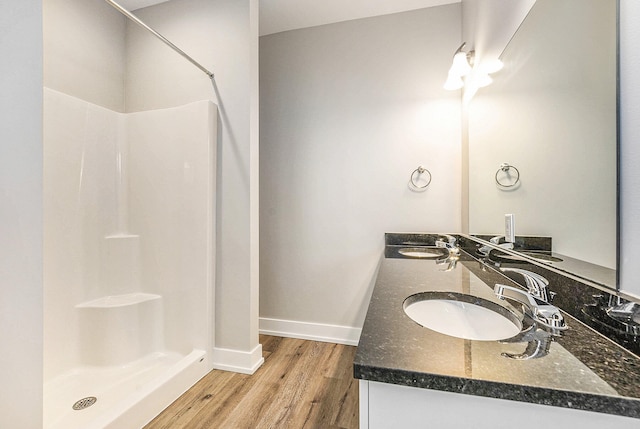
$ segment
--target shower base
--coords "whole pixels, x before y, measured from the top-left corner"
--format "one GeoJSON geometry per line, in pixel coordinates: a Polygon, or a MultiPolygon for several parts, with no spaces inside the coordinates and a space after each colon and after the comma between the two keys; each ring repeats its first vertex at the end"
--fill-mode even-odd
{"type": "Polygon", "coordinates": [[[116,429],[139,428],[146,424],[208,372],[206,351],[194,349],[190,354],[184,355],[168,352],[151,353],[142,358],[125,365],[102,367],[80,367],[52,379],[44,385],[44,429],[116,429]],[[73,407],[79,400],[84,408],[75,411],[73,407]],[[96,398],[95,404],[87,405],[93,401],[92,397],[96,398]]]}

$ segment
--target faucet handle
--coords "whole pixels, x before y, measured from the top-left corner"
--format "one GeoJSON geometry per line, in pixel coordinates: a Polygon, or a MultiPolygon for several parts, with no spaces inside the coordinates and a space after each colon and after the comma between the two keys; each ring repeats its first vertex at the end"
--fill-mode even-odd
{"type": "Polygon", "coordinates": [[[538,307],[536,311],[537,320],[544,325],[555,330],[566,330],[567,326],[562,315],[557,307],[550,305],[544,305],[538,307]]]}
{"type": "Polygon", "coordinates": [[[526,291],[510,286],[495,283],[494,292],[499,299],[503,299],[507,298],[521,303],[536,322],[545,327],[549,328],[553,331],[562,331],[568,328],[560,311],[558,308],[546,302],[526,291]]]}

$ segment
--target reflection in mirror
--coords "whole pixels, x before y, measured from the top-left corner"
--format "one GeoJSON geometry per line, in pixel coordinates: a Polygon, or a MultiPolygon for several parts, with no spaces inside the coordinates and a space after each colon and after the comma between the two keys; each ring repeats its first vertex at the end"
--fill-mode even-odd
{"type": "Polygon", "coordinates": [[[581,260],[589,270],[602,266],[607,286],[615,287],[616,241],[617,134],[616,125],[617,70],[616,65],[616,0],[538,0],[502,54],[503,70],[493,75],[494,83],[478,92],[469,105],[469,231],[473,234],[504,235],[504,214],[514,213],[516,236],[544,236],[552,238],[552,257],[572,262],[570,269],[551,258],[546,262],[584,277],[589,275],[580,272],[581,260]],[[503,162],[516,167],[520,177],[517,186],[505,187],[496,183],[496,178],[510,182],[501,169],[503,162]]]}

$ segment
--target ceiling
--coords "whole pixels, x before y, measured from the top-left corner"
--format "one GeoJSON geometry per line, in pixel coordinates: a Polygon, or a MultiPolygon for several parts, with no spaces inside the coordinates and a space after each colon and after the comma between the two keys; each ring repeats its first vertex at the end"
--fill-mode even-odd
{"type": "MultiPolygon", "coordinates": [[[[394,13],[453,3],[458,3],[462,0],[321,0],[260,0],[260,36],[290,30],[344,21],[394,13]]],[[[133,10],[164,2],[169,0],[115,0],[128,10],[133,10]]]]}
{"type": "Polygon", "coordinates": [[[129,11],[165,2],[170,0],[115,0],[116,2],[129,11]]]}
{"type": "Polygon", "coordinates": [[[461,0],[321,0],[260,0],[260,35],[265,35],[290,30],[350,20],[394,13],[459,2],[461,0]]]}

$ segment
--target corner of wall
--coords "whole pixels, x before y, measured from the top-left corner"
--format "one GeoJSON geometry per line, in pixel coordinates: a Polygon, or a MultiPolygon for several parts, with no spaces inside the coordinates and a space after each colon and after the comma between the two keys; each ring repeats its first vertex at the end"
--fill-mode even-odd
{"type": "Polygon", "coordinates": [[[213,369],[223,370],[228,371],[251,375],[264,363],[264,359],[262,356],[262,345],[260,343],[250,351],[235,350],[215,347],[213,348],[212,363],[213,369]]]}

